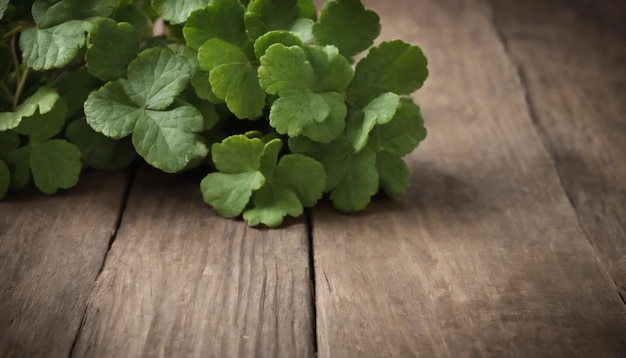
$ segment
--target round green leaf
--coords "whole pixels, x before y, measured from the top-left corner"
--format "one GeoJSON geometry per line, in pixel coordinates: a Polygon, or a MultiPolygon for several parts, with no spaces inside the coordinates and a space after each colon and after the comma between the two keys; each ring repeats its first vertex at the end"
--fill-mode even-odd
{"type": "Polygon", "coordinates": [[[245,17],[245,26],[248,33],[253,39],[255,39],[272,30],[288,30],[292,25],[299,13],[298,0],[253,0],[249,5],[245,17]]]}
{"type": "Polygon", "coordinates": [[[170,106],[173,102],[176,96],[182,92],[188,85],[191,74],[191,67],[188,61],[184,55],[175,54],[171,49],[164,47],[156,47],[144,51],[134,60],[130,64],[127,71],[128,75],[128,81],[122,80],[120,82],[130,99],[141,108],[157,110],[162,110],[170,106]]]}
{"type": "Polygon", "coordinates": [[[187,18],[183,32],[185,40],[190,47],[197,50],[202,45],[209,39],[217,38],[227,42],[241,47],[247,40],[243,20],[245,8],[238,1],[226,0],[214,0],[206,7],[195,11],[187,18]]]}
{"type": "Polygon", "coordinates": [[[157,12],[162,15],[164,19],[174,24],[179,24],[185,22],[185,21],[193,11],[204,7],[211,1],[207,0],[152,0],[152,4],[157,12]]]}
{"type": "Polygon", "coordinates": [[[279,134],[288,134],[291,138],[300,135],[304,127],[313,123],[321,123],[329,116],[331,109],[322,96],[307,90],[282,92],[286,95],[280,98],[273,103],[270,113],[270,125],[276,129],[279,134]]]}
{"type": "Polygon", "coordinates": [[[36,70],[48,70],[54,68],[61,68],[69,64],[76,56],[85,43],[86,33],[91,29],[92,25],[90,21],[72,20],[60,24],[50,28],[42,29],[34,27],[28,28],[21,33],[20,40],[20,47],[24,59],[27,65],[36,70]]]}
{"type": "Polygon", "coordinates": [[[212,146],[212,155],[213,161],[217,169],[221,172],[229,174],[234,174],[243,172],[258,171],[260,168],[260,161],[265,145],[259,138],[249,138],[244,135],[235,135],[227,138],[220,143],[217,143],[212,146]]]}
{"type": "Polygon", "coordinates": [[[81,157],[84,164],[89,167],[99,170],[117,170],[125,168],[136,158],[136,153],[129,139],[114,140],[94,131],[86,122],[83,118],[71,122],[67,127],[66,135],[69,140],[78,147],[82,155],[81,157]]]}
{"type": "Polygon", "coordinates": [[[282,44],[286,46],[303,46],[303,43],[298,36],[290,32],[282,30],[277,30],[275,31],[271,31],[261,36],[255,41],[254,46],[254,50],[256,57],[260,59],[265,53],[268,48],[272,45],[276,43],[282,44]]]}
{"type": "Polygon", "coordinates": [[[52,88],[45,86],[41,86],[35,93],[18,106],[15,112],[8,112],[0,113],[0,131],[3,131],[17,127],[24,117],[28,117],[34,115],[38,110],[40,114],[45,114],[52,110],[59,98],[59,94],[52,88]]]}
{"type": "Polygon", "coordinates": [[[379,96],[363,108],[362,112],[351,116],[349,121],[347,134],[356,152],[360,151],[364,148],[368,141],[370,133],[375,126],[388,123],[394,116],[400,104],[400,97],[394,93],[388,92],[379,96]]]}
{"type": "Polygon", "coordinates": [[[117,4],[117,0],[36,0],[32,7],[32,15],[39,28],[44,29],[72,20],[77,20],[88,19],[96,17],[107,17],[111,15],[117,4]]]}
{"type": "Polygon", "coordinates": [[[29,117],[24,118],[21,122],[19,126],[14,129],[17,133],[29,136],[30,141],[41,141],[52,137],[61,131],[65,123],[67,111],[67,106],[61,97],[55,104],[53,108],[44,114],[36,113],[29,117]]]}
{"type": "Polygon", "coordinates": [[[204,201],[209,204],[214,208],[222,215],[230,218],[235,217],[241,214],[247,205],[254,190],[257,190],[263,186],[265,179],[261,173],[257,172],[247,172],[236,174],[212,173],[207,175],[201,182],[201,189],[204,201]]]}
{"type": "Polygon", "coordinates": [[[98,90],[90,94],[84,105],[84,110],[87,121],[94,130],[108,137],[116,139],[122,138],[129,135],[132,131],[137,121],[143,112],[143,109],[137,107],[128,97],[121,84],[117,82],[110,82],[98,90]]]}
{"type": "Polygon", "coordinates": [[[209,79],[214,94],[219,98],[225,100],[228,107],[238,118],[247,118],[252,119],[261,116],[266,105],[265,101],[266,95],[259,83],[257,71],[258,67],[251,65],[247,57],[240,48],[224,41],[219,39],[211,39],[201,46],[198,53],[200,67],[205,71],[210,72],[209,79]]]}
{"type": "Polygon", "coordinates": [[[380,187],[390,196],[397,196],[403,194],[408,188],[410,183],[409,170],[406,164],[401,157],[396,156],[388,152],[383,151],[378,153],[377,152],[376,167],[380,177],[380,187]]]}
{"type": "Polygon", "coordinates": [[[346,122],[347,109],[343,95],[335,92],[329,92],[327,93],[322,93],[321,96],[329,107],[330,108],[330,112],[327,118],[322,122],[311,122],[302,129],[302,134],[307,137],[317,142],[324,143],[328,143],[336,139],[343,133],[346,122]]]}
{"type": "Polygon", "coordinates": [[[29,184],[31,179],[30,160],[31,146],[24,146],[7,153],[4,157],[5,161],[10,164],[9,168],[11,171],[11,177],[10,190],[22,190],[29,184]]]}
{"type": "Polygon", "coordinates": [[[321,45],[333,45],[337,47],[341,54],[349,58],[370,47],[378,36],[380,32],[379,16],[374,12],[365,9],[360,0],[334,0],[326,2],[320,13],[319,22],[314,25],[313,32],[316,44],[321,45]]]}
{"type": "Polygon", "coordinates": [[[421,87],[428,76],[427,61],[420,48],[405,43],[399,40],[389,42],[385,42],[376,47],[371,49],[368,55],[358,63],[353,80],[349,85],[347,97],[358,106],[362,107],[384,92],[392,92],[400,95],[409,94],[421,87]]]}
{"type": "Polygon", "coordinates": [[[66,189],[75,186],[78,182],[80,172],[82,167],[80,159],[81,154],[78,148],[74,145],[64,140],[56,139],[43,142],[37,142],[29,144],[30,150],[30,166],[34,183],[40,191],[46,194],[53,194],[59,189],[66,189]]]}
{"type": "Polygon", "coordinates": [[[308,59],[314,70],[315,76],[315,90],[326,92],[343,92],[347,88],[354,76],[354,70],[346,58],[341,55],[336,47],[332,46],[326,46],[322,47],[306,47],[308,59]]]}
{"type": "Polygon", "coordinates": [[[404,156],[410,153],[417,147],[419,143],[425,139],[427,133],[419,107],[410,98],[403,98],[395,115],[391,121],[383,125],[376,126],[371,132],[369,144],[367,145],[378,152],[385,151],[397,156],[404,156]]]}
{"type": "Polygon", "coordinates": [[[90,74],[99,78],[104,81],[111,81],[125,76],[128,65],[137,55],[139,46],[139,38],[133,26],[128,23],[117,23],[111,19],[102,19],[96,23],[90,32],[87,39],[87,50],[85,56],[86,63],[90,74]]]}
{"type": "Polygon", "coordinates": [[[311,89],[314,83],[315,77],[313,69],[310,64],[304,51],[301,47],[295,46],[288,47],[282,44],[278,43],[272,45],[265,51],[265,55],[260,58],[261,65],[258,71],[261,86],[270,94],[277,94],[281,96],[283,91],[311,89]]]}
{"type": "Polygon", "coordinates": [[[313,207],[321,197],[325,189],[327,177],[322,164],[312,158],[299,154],[288,154],[281,158],[276,168],[274,176],[274,180],[276,184],[295,193],[302,204],[306,207],[313,207]]]}
{"type": "Polygon", "coordinates": [[[208,151],[201,138],[197,133],[201,132],[204,128],[204,118],[193,106],[182,106],[169,111],[159,111],[145,110],[138,119],[133,131],[132,140],[138,154],[142,156],[150,165],[169,173],[174,173],[183,170],[191,161],[207,155],[208,151]]]}

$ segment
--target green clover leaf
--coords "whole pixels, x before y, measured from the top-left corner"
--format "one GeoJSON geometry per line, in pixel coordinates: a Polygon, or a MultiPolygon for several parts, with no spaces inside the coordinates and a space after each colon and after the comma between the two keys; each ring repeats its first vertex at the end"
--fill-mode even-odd
{"type": "Polygon", "coordinates": [[[354,77],[354,70],[346,58],[340,54],[338,49],[334,46],[325,46],[323,47],[307,47],[307,57],[314,70],[315,76],[315,82],[314,87],[316,91],[327,92],[344,92],[354,77]]]}
{"type": "Polygon", "coordinates": [[[20,37],[20,46],[23,57],[28,66],[36,70],[48,70],[54,68],[61,68],[69,64],[76,56],[84,45],[87,32],[91,29],[92,23],[88,21],[78,20],[71,20],[49,28],[43,29],[32,27],[23,31],[20,37]]]}
{"type": "Polygon", "coordinates": [[[305,90],[295,90],[292,92],[288,91],[283,93],[286,95],[275,101],[271,108],[270,115],[270,125],[276,129],[278,133],[287,134],[292,138],[301,134],[303,129],[308,125],[316,122],[321,123],[330,115],[330,107],[321,95],[305,90]]]}
{"type": "Polygon", "coordinates": [[[276,31],[271,31],[261,36],[255,41],[254,46],[254,51],[257,58],[260,59],[265,53],[268,48],[272,45],[276,43],[280,43],[286,46],[303,46],[302,40],[296,35],[288,31],[280,30],[274,30],[276,31]]]}
{"type": "Polygon", "coordinates": [[[87,123],[83,117],[72,122],[67,126],[66,135],[69,141],[77,146],[82,154],[82,161],[85,166],[100,170],[119,170],[127,167],[136,157],[136,153],[130,140],[123,139],[119,140],[112,139],[94,131],[87,123]]]}
{"type": "Polygon", "coordinates": [[[427,132],[423,125],[423,119],[419,108],[411,99],[403,98],[394,118],[386,124],[377,126],[372,130],[368,144],[377,154],[376,166],[380,177],[381,188],[390,196],[397,196],[403,194],[408,188],[410,181],[408,168],[401,157],[412,152],[426,136],[427,132]]]}
{"type": "Polygon", "coordinates": [[[12,188],[18,190],[23,188],[30,182],[31,174],[37,188],[42,192],[46,194],[53,194],[59,189],[66,189],[72,187],[77,184],[81,169],[80,152],[76,146],[62,139],[54,139],[41,142],[32,142],[27,145],[6,154],[5,161],[14,166],[11,185],[12,188]]]}
{"type": "Polygon", "coordinates": [[[174,24],[179,24],[184,22],[189,16],[194,11],[204,7],[211,1],[207,0],[151,0],[153,7],[162,15],[164,19],[174,24]]]}
{"type": "Polygon", "coordinates": [[[46,86],[41,86],[36,92],[17,107],[15,112],[6,112],[0,113],[0,131],[3,131],[17,127],[25,117],[33,116],[38,110],[40,114],[45,114],[52,110],[52,109],[59,98],[59,94],[51,88],[46,86]]]}
{"type": "Polygon", "coordinates": [[[141,38],[148,38],[152,36],[153,32],[152,24],[148,15],[142,8],[142,6],[137,2],[127,2],[124,4],[120,3],[115,11],[112,18],[119,23],[125,22],[131,24],[139,34],[141,38]]]}
{"type": "Polygon", "coordinates": [[[65,72],[59,76],[55,82],[54,86],[65,101],[67,105],[67,117],[71,118],[78,114],[83,114],[83,105],[89,94],[92,90],[96,89],[102,85],[102,82],[95,77],[91,76],[86,68],[82,67],[81,69],[69,72],[65,72]]]}
{"type": "Polygon", "coordinates": [[[319,22],[314,25],[313,32],[316,44],[321,45],[333,45],[337,47],[342,55],[349,58],[370,47],[378,36],[380,32],[379,16],[374,12],[365,9],[360,0],[329,0],[325,4],[320,13],[319,22]]]}
{"type": "Polygon", "coordinates": [[[86,34],[92,27],[91,19],[98,17],[106,17],[111,15],[117,3],[115,0],[62,0],[58,1],[38,0],[33,3],[32,14],[37,26],[25,29],[20,36],[20,46],[24,60],[28,66],[36,70],[48,70],[54,68],[61,68],[69,64],[76,56],[85,44],[86,34]]]}
{"type": "Polygon", "coordinates": [[[39,113],[35,113],[31,116],[25,118],[24,117],[19,126],[14,129],[18,134],[28,135],[31,142],[36,141],[42,141],[52,137],[60,132],[65,123],[67,112],[67,106],[62,98],[59,98],[55,103],[52,109],[43,114],[39,113]]]}
{"type": "Polygon", "coordinates": [[[330,192],[330,198],[336,208],[346,212],[354,212],[364,209],[370,201],[372,196],[379,190],[379,179],[376,167],[376,153],[368,147],[356,154],[346,138],[342,136],[330,143],[323,145],[303,137],[290,138],[289,147],[293,152],[306,154],[319,161],[323,166],[328,177],[327,178],[325,191],[330,192]]]}
{"type": "Polygon", "coordinates": [[[285,46],[279,42],[270,46],[261,58],[261,66],[258,71],[261,85],[269,94],[276,94],[280,97],[272,104],[270,112],[270,125],[276,129],[278,133],[295,137],[302,134],[316,141],[327,143],[333,140],[343,131],[347,109],[342,95],[336,91],[346,87],[351,77],[352,71],[348,63],[330,49],[310,49],[310,58],[300,46],[285,46]],[[341,65],[347,64],[348,70],[341,65]]]}
{"type": "Polygon", "coordinates": [[[352,143],[345,134],[329,144],[321,144],[303,137],[291,138],[289,142],[289,147],[293,152],[306,154],[316,159],[323,165],[328,177],[325,190],[330,193],[330,198],[337,209],[348,212],[363,210],[380,187],[390,196],[400,195],[405,192],[409,184],[409,174],[408,169],[401,157],[411,152],[425,138],[426,134],[419,108],[409,99],[401,99],[398,107],[393,118],[384,124],[375,126],[370,132],[368,144],[356,153],[352,143]]]}
{"type": "MultiPolygon", "coordinates": [[[[297,0],[252,0],[248,6],[247,11],[244,16],[245,26],[248,33],[254,40],[266,33],[273,30],[289,30],[300,13],[300,8],[297,0]]],[[[303,9],[306,12],[310,12],[310,8],[306,9],[307,3],[303,9]]]]}
{"type": "Polygon", "coordinates": [[[197,50],[209,39],[217,38],[234,45],[241,47],[248,41],[244,26],[244,8],[239,2],[230,0],[212,0],[209,5],[204,8],[194,11],[188,18],[183,29],[184,37],[189,47],[197,50]]]}
{"type": "Polygon", "coordinates": [[[202,139],[198,134],[204,130],[204,120],[202,115],[194,106],[186,105],[167,110],[173,102],[176,96],[185,89],[188,83],[191,69],[185,56],[174,54],[169,48],[159,47],[145,50],[128,66],[128,80],[124,79],[108,83],[98,90],[90,94],[85,104],[85,115],[90,126],[98,132],[115,139],[122,138],[132,133],[132,141],[136,150],[149,164],[166,172],[177,172],[183,169],[193,160],[205,156],[207,151],[202,139]]]}
{"type": "Polygon", "coordinates": [[[201,181],[201,190],[205,201],[212,206],[222,215],[226,217],[235,217],[241,214],[247,205],[254,190],[260,189],[266,181],[260,170],[262,156],[265,146],[263,142],[257,138],[250,139],[244,135],[237,135],[226,138],[223,142],[214,144],[211,151],[214,164],[219,172],[209,174],[201,181]]]}
{"type": "Polygon", "coordinates": [[[383,93],[392,92],[400,95],[409,94],[420,88],[428,76],[427,61],[419,47],[410,45],[399,40],[382,43],[377,47],[371,49],[366,57],[357,64],[354,78],[350,84],[347,95],[348,101],[358,107],[363,108],[371,101],[383,93]]]}
{"type": "Polygon", "coordinates": [[[317,15],[317,11],[315,6],[313,0],[298,0],[298,13],[297,18],[300,19],[315,19],[316,15],[317,15]]]}
{"type": "Polygon", "coordinates": [[[104,81],[109,81],[118,79],[126,75],[126,71],[129,64],[137,55],[139,47],[139,38],[137,33],[132,25],[128,23],[117,23],[111,19],[103,19],[95,23],[87,38],[87,50],[85,56],[86,64],[90,74],[104,81]]]}
{"type": "Polygon", "coordinates": [[[312,19],[306,18],[297,18],[292,25],[289,31],[295,35],[304,43],[309,45],[313,44],[314,40],[313,31],[313,27],[315,23],[312,19]]]}
{"type": "Polygon", "coordinates": [[[250,226],[263,224],[269,227],[277,227],[282,223],[285,216],[297,217],[303,214],[304,207],[313,207],[321,197],[325,188],[326,176],[322,165],[312,158],[298,154],[289,154],[282,157],[276,166],[276,157],[273,157],[273,164],[269,169],[273,169],[272,181],[253,194],[253,207],[245,211],[243,216],[250,226]]]}
{"type": "Polygon", "coordinates": [[[228,217],[234,217],[242,214],[251,226],[262,224],[272,227],[280,225],[286,215],[297,216],[303,214],[303,208],[313,206],[322,195],[325,186],[326,178],[322,165],[313,159],[299,154],[288,154],[277,160],[283,143],[278,138],[265,143],[260,138],[250,138],[244,135],[230,136],[222,142],[214,145],[212,149],[214,163],[219,172],[209,174],[203,179],[201,187],[205,201],[211,205],[221,214],[228,217]]]}
{"type": "Polygon", "coordinates": [[[9,188],[11,190],[21,190],[28,186],[31,180],[30,159],[30,149],[27,145],[7,153],[4,157],[5,161],[8,165],[11,172],[11,182],[9,188]]]}
{"type": "Polygon", "coordinates": [[[117,4],[117,0],[62,0],[58,1],[42,0],[37,0],[33,3],[32,10],[32,14],[35,21],[40,29],[49,28],[71,20],[77,20],[88,19],[96,17],[107,17],[111,15],[117,4]]]}
{"type": "Polygon", "coordinates": [[[225,100],[227,107],[240,119],[246,118],[253,119],[261,116],[265,107],[266,94],[260,86],[257,73],[258,66],[251,64],[244,52],[238,47],[222,40],[215,38],[207,41],[201,46],[198,52],[198,59],[202,70],[209,73],[209,79],[212,90],[218,98],[225,100]]]}
{"type": "MultiPolygon", "coordinates": [[[[0,139],[3,143],[0,147],[0,154],[9,165],[8,168],[11,173],[10,187],[14,189],[21,189],[30,183],[31,175],[39,190],[49,195],[60,189],[72,187],[78,182],[78,178],[81,168],[80,158],[81,154],[78,148],[64,140],[58,139],[50,139],[61,131],[65,123],[67,112],[67,106],[62,98],[54,91],[46,87],[41,87],[39,91],[24,102],[21,113],[33,113],[21,119],[18,126],[12,132],[0,132],[0,139]],[[19,147],[20,141],[16,133],[27,135],[29,140],[27,145],[19,147]]],[[[0,192],[4,191],[0,187],[0,192]]]]}
{"type": "Polygon", "coordinates": [[[355,112],[348,121],[347,134],[354,148],[357,152],[363,149],[367,143],[371,131],[375,125],[380,125],[388,123],[394,116],[400,104],[400,97],[394,93],[388,92],[379,96],[362,109],[362,111],[355,112]]]}
{"type": "Polygon", "coordinates": [[[326,93],[321,93],[320,95],[328,106],[330,110],[328,117],[322,122],[314,122],[307,125],[302,129],[302,135],[303,135],[317,142],[323,143],[327,143],[338,137],[344,130],[346,123],[347,109],[344,97],[340,94],[336,92],[330,92],[326,93]]]}
{"type": "Polygon", "coordinates": [[[266,92],[283,97],[288,92],[292,94],[297,90],[309,90],[313,87],[315,79],[315,73],[303,49],[298,46],[286,46],[280,43],[272,44],[265,52],[265,55],[260,58],[261,64],[258,73],[261,85],[266,92]]]}

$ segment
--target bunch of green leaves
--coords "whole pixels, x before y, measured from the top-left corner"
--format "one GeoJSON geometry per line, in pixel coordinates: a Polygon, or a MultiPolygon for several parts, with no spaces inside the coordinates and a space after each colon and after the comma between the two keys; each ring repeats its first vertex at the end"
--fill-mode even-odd
{"type": "Polygon", "coordinates": [[[137,155],[150,165],[171,174],[202,166],[210,171],[200,183],[203,199],[225,217],[242,216],[251,225],[280,226],[285,216],[301,216],[305,207],[313,207],[325,193],[339,210],[350,212],[362,210],[380,189],[392,196],[403,194],[409,184],[409,171],[402,157],[413,151],[426,135],[419,108],[408,95],[422,86],[428,74],[426,59],[419,47],[397,40],[372,46],[380,32],[379,15],[365,8],[359,0],[328,0],[318,13],[311,0],[161,0],[143,1],[121,0],[41,0],[10,3],[0,0],[2,40],[0,47],[0,74],[5,97],[0,104],[0,198],[9,190],[22,189],[32,181],[45,194],[75,185],[82,168],[115,170],[127,167],[137,155]],[[355,64],[355,56],[366,51],[365,56],[355,64]]]}

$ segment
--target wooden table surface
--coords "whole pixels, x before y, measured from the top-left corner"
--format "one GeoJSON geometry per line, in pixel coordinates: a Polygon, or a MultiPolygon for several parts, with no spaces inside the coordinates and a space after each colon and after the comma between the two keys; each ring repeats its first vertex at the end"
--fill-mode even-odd
{"type": "Polygon", "coordinates": [[[313,210],[307,218],[288,221],[280,230],[250,229],[243,222],[220,218],[203,202],[195,181],[143,168],[135,173],[85,173],[78,187],[50,197],[32,192],[12,195],[0,204],[0,356],[191,357],[481,357],[626,357],[626,7],[622,0],[518,0],[370,0],[365,3],[381,15],[383,40],[398,38],[421,46],[429,59],[430,78],[416,97],[423,110],[429,132],[426,142],[406,159],[412,171],[412,189],[399,199],[377,199],[365,212],[355,215],[339,214],[326,204],[313,210]]]}

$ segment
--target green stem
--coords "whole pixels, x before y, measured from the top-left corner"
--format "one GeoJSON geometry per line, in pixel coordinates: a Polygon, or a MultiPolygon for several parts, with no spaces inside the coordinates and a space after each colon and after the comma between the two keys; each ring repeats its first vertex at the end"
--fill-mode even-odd
{"type": "Polygon", "coordinates": [[[24,30],[25,28],[25,26],[21,25],[16,27],[2,36],[2,38],[16,37],[15,36],[16,34],[24,30]]]}
{"type": "Polygon", "coordinates": [[[14,67],[16,76],[16,80],[18,83],[21,82],[20,71],[20,64],[17,55],[15,40],[16,38],[14,35],[11,39],[11,50],[13,62],[14,67]]]}
{"type": "Polygon", "coordinates": [[[16,111],[19,100],[25,85],[26,79],[28,75],[29,69],[27,66],[22,75],[21,80],[18,84],[13,102],[13,111],[16,111]]]}

